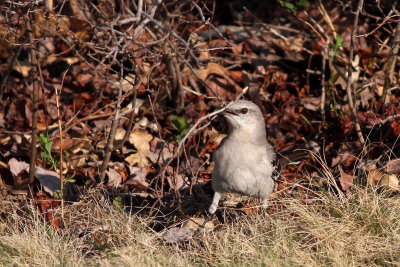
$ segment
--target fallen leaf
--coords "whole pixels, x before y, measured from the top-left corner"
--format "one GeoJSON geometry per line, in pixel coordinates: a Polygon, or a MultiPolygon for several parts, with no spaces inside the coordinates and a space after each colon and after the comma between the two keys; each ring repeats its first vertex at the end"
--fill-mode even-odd
{"type": "Polygon", "coordinates": [[[346,173],[347,172],[344,172],[341,166],[342,165],[338,165],[338,167],[340,174],[339,180],[341,185],[341,188],[345,191],[346,191],[351,188],[351,187],[353,184],[353,180],[354,176],[346,173]]]}
{"type": "Polygon", "coordinates": [[[212,63],[208,63],[206,68],[197,70],[196,73],[200,78],[200,79],[205,80],[209,75],[214,74],[218,75],[223,76],[229,72],[222,66],[217,63],[210,62],[212,63]]]}
{"type": "Polygon", "coordinates": [[[149,162],[147,158],[143,154],[139,153],[134,153],[125,158],[125,161],[131,166],[137,165],[137,166],[141,168],[145,167],[149,165],[149,162]]]}
{"type": "Polygon", "coordinates": [[[391,124],[392,130],[393,128],[394,135],[399,136],[400,134],[400,122],[398,121],[393,121],[391,124]]]}
{"type": "Polygon", "coordinates": [[[93,75],[88,73],[81,73],[76,76],[76,80],[81,87],[84,87],[88,85],[93,79],[93,75]]]}
{"type": "Polygon", "coordinates": [[[322,98],[316,97],[303,97],[305,98],[300,98],[300,102],[304,107],[305,108],[312,111],[317,111],[320,109],[321,99],[322,98]]]}
{"type": "MultiPolygon", "coordinates": [[[[35,176],[43,186],[44,190],[52,195],[56,192],[54,191],[60,190],[61,186],[61,185],[58,173],[57,173],[53,171],[47,170],[40,167],[36,167],[35,170],[35,176]]],[[[10,170],[15,177],[16,177],[21,174],[21,172],[25,171],[29,174],[29,164],[25,162],[21,162],[14,158],[12,158],[8,163],[9,167],[10,165],[10,170]]]]}
{"type": "Polygon", "coordinates": [[[146,180],[146,177],[148,172],[146,168],[140,168],[131,166],[127,166],[129,167],[129,171],[130,173],[129,178],[126,182],[126,184],[131,185],[133,185],[137,187],[141,190],[143,190],[143,191],[148,189],[149,184],[146,180]]]}
{"type": "Polygon", "coordinates": [[[205,225],[204,224],[204,222],[207,220],[204,218],[200,218],[190,217],[183,225],[184,227],[188,227],[190,230],[195,231],[204,226],[204,228],[204,229],[209,231],[214,229],[215,227],[215,226],[212,221],[207,221],[205,225]]]}
{"type": "Polygon", "coordinates": [[[126,130],[122,128],[117,128],[115,135],[115,140],[119,140],[117,141],[123,140],[124,135],[125,137],[126,130]]]}
{"type": "Polygon", "coordinates": [[[18,176],[21,172],[28,169],[29,168],[29,164],[24,162],[21,162],[14,158],[11,158],[8,163],[11,172],[14,176],[18,176]]]}
{"type": "Polygon", "coordinates": [[[367,181],[370,186],[375,187],[379,184],[379,182],[382,178],[382,173],[376,170],[372,170],[368,172],[367,181]]]}
{"type": "Polygon", "coordinates": [[[187,226],[185,227],[174,227],[169,229],[164,233],[163,238],[167,243],[174,244],[182,243],[187,242],[192,238],[193,234],[193,233],[187,226]]]}
{"type": "MultiPolygon", "coordinates": [[[[91,141],[87,138],[89,137],[77,138],[71,138],[67,137],[62,139],[62,148],[65,152],[67,149],[70,153],[75,154],[79,152],[84,148],[88,150],[92,150],[91,141]]],[[[54,151],[58,151],[60,147],[60,140],[59,138],[55,139],[52,146],[52,150],[54,151]]]]}
{"type": "Polygon", "coordinates": [[[383,174],[382,177],[379,182],[379,186],[389,191],[394,192],[398,192],[400,188],[399,187],[399,181],[396,174],[383,174]]]}
{"type": "Polygon", "coordinates": [[[53,195],[56,191],[61,189],[61,184],[58,173],[57,173],[53,171],[47,170],[40,167],[36,167],[35,171],[35,175],[42,185],[45,191],[53,195]]]}
{"type": "Polygon", "coordinates": [[[69,156],[68,161],[69,166],[70,166],[75,169],[78,168],[82,167],[86,165],[86,159],[88,158],[88,154],[86,153],[82,153],[84,154],[73,154],[69,156]]]}
{"type": "Polygon", "coordinates": [[[19,64],[15,64],[12,69],[18,72],[24,77],[29,77],[29,74],[32,69],[32,65],[30,63],[26,62],[20,62],[19,64]]]}
{"type": "Polygon", "coordinates": [[[109,180],[108,181],[108,185],[114,187],[118,187],[120,186],[122,182],[122,178],[120,174],[114,169],[113,168],[109,168],[107,172],[106,172],[108,176],[109,180]]]}
{"type": "Polygon", "coordinates": [[[389,174],[393,174],[398,173],[396,174],[400,173],[400,159],[393,159],[395,160],[390,160],[385,167],[386,172],[389,174]]]}
{"type": "Polygon", "coordinates": [[[160,163],[162,164],[166,162],[173,156],[174,152],[175,145],[172,143],[168,143],[163,141],[157,137],[154,137],[150,143],[150,151],[148,154],[148,156],[153,163],[160,163]]]}
{"type": "Polygon", "coordinates": [[[129,137],[129,143],[133,144],[139,153],[145,156],[147,156],[149,151],[150,151],[150,142],[153,138],[153,136],[148,133],[144,131],[139,130],[135,130],[137,131],[132,132],[129,137]]]}

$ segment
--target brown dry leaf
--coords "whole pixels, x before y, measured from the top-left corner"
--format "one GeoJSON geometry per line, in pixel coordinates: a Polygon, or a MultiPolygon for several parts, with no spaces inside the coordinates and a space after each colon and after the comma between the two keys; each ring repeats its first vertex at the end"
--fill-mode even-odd
{"type": "MultiPolygon", "coordinates": [[[[118,81],[114,82],[113,85],[115,88],[119,88],[121,85],[124,92],[128,92],[134,89],[135,87],[135,79],[136,79],[135,75],[131,74],[125,76],[123,81],[122,82],[118,81]]],[[[147,76],[143,76],[143,78],[145,78],[147,80],[147,76]]],[[[141,80],[145,83],[147,83],[147,81],[146,81],[141,80]]]]}
{"type": "Polygon", "coordinates": [[[207,141],[206,140],[206,138],[208,138],[208,142],[215,143],[213,144],[219,145],[219,144],[222,140],[224,138],[228,135],[224,134],[222,134],[217,131],[213,126],[211,129],[207,128],[204,132],[203,137],[203,142],[207,141]]]}
{"type": "Polygon", "coordinates": [[[240,70],[241,71],[230,71],[230,74],[232,78],[234,81],[239,83],[243,81],[243,79],[244,71],[240,70]]]}
{"type": "Polygon", "coordinates": [[[350,149],[348,145],[344,143],[342,143],[338,150],[338,155],[332,159],[331,167],[333,168],[334,167],[341,163],[345,166],[347,166],[347,162],[352,155],[350,152],[350,149]]]}
{"type": "Polygon", "coordinates": [[[382,178],[383,174],[380,172],[376,170],[372,170],[368,173],[367,180],[369,185],[373,187],[376,187],[379,183],[379,182],[382,178]]]}
{"type": "Polygon", "coordinates": [[[395,160],[390,160],[385,167],[386,172],[389,174],[396,174],[400,173],[400,159],[393,159],[395,160]]]}
{"type": "Polygon", "coordinates": [[[168,165],[166,169],[168,175],[166,176],[169,186],[175,190],[180,190],[184,189],[188,187],[188,178],[182,174],[181,173],[177,173],[175,172],[173,167],[169,166],[168,165]]]}
{"type": "Polygon", "coordinates": [[[18,176],[22,171],[27,171],[29,167],[29,164],[24,162],[21,162],[14,158],[11,158],[8,163],[11,172],[14,176],[18,176]]]}
{"type": "Polygon", "coordinates": [[[232,43],[232,51],[234,54],[238,54],[239,55],[243,53],[243,42],[242,42],[238,44],[236,43],[232,43]]]}
{"type": "MultiPolygon", "coordinates": [[[[70,153],[75,154],[79,152],[84,148],[87,150],[92,150],[92,146],[90,144],[91,141],[87,137],[81,138],[74,138],[64,137],[62,140],[62,149],[64,150],[68,150],[70,153]]],[[[60,139],[57,139],[53,141],[53,150],[54,150],[58,151],[59,149],[60,139]]]]}
{"type": "Polygon", "coordinates": [[[117,164],[118,168],[116,168],[116,171],[120,174],[122,181],[122,183],[126,182],[126,181],[128,178],[128,174],[126,170],[125,169],[125,164],[123,163],[117,162],[120,164],[117,164]]]}
{"type": "Polygon", "coordinates": [[[147,190],[149,185],[150,184],[146,181],[146,177],[148,172],[146,168],[140,168],[136,167],[128,166],[129,170],[130,173],[129,178],[126,182],[126,184],[131,185],[133,185],[137,187],[141,190],[147,190]]]}
{"type": "Polygon", "coordinates": [[[131,133],[128,140],[129,140],[129,143],[133,144],[137,150],[137,151],[143,155],[147,156],[149,151],[150,151],[150,143],[153,138],[154,137],[150,134],[144,131],[139,130],[135,130],[135,131],[131,133]]]}
{"type": "Polygon", "coordinates": [[[400,188],[399,185],[399,181],[396,174],[383,174],[382,177],[379,182],[379,186],[389,191],[394,192],[398,192],[400,188]]]}
{"type": "Polygon", "coordinates": [[[150,156],[150,143],[153,138],[153,136],[148,133],[144,131],[138,130],[136,130],[130,134],[129,139],[128,139],[130,143],[134,145],[137,151],[138,152],[131,155],[124,159],[131,165],[131,166],[136,164],[140,167],[146,167],[149,163],[148,159],[146,158],[150,156]]]}
{"type": "Polygon", "coordinates": [[[96,144],[96,148],[100,150],[104,149],[107,143],[107,142],[106,140],[102,140],[100,141],[96,144]]]}
{"type": "Polygon", "coordinates": [[[284,58],[288,60],[296,62],[304,60],[304,58],[301,53],[304,49],[303,50],[303,45],[305,41],[303,37],[294,36],[290,36],[284,40],[282,39],[272,39],[273,46],[274,45],[282,49],[284,53],[284,58]]]}
{"type": "Polygon", "coordinates": [[[202,80],[206,80],[209,75],[214,74],[218,75],[223,76],[229,73],[224,67],[216,63],[210,62],[212,63],[208,63],[207,67],[204,69],[197,70],[196,73],[202,80]]]}
{"type": "Polygon", "coordinates": [[[394,135],[398,136],[399,134],[400,136],[400,122],[398,121],[393,121],[391,124],[392,130],[393,128],[394,135]]]}
{"type": "Polygon", "coordinates": [[[175,145],[172,143],[168,143],[164,142],[160,139],[158,137],[154,137],[150,143],[150,151],[148,154],[149,159],[154,163],[164,163],[170,159],[173,156],[174,152],[175,145]]]}
{"type": "Polygon", "coordinates": [[[204,226],[204,229],[209,231],[214,229],[215,227],[215,226],[212,221],[209,221],[204,225],[204,223],[206,219],[204,218],[200,218],[190,217],[183,225],[184,227],[188,227],[190,230],[195,231],[199,229],[199,228],[204,226]]]}
{"type": "MultiPolygon", "coordinates": [[[[79,62],[81,60],[77,57],[66,57],[52,56],[48,56],[50,57],[45,57],[41,62],[43,65],[44,66],[59,62],[64,62],[71,65],[79,62]]],[[[84,86],[89,82],[93,80],[89,78],[93,78],[93,76],[89,74],[79,74],[77,77],[77,79],[78,83],[82,86],[84,86]],[[87,83],[80,83],[84,80],[80,80],[83,78],[86,82],[87,80],[87,83]],[[87,77],[81,77],[81,75],[85,75],[87,77]]]]}
{"type": "MultiPolygon", "coordinates": [[[[58,173],[44,169],[40,167],[36,167],[35,170],[35,177],[39,180],[43,187],[45,191],[53,195],[55,191],[59,190],[61,188],[61,184],[60,182],[58,173]]],[[[11,172],[14,176],[15,177],[19,176],[22,172],[29,172],[29,164],[25,162],[21,162],[14,158],[13,158],[9,160],[8,165],[10,166],[10,170],[11,172]]]]}
{"type": "Polygon", "coordinates": [[[255,213],[259,211],[260,210],[260,206],[253,202],[249,202],[245,203],[242,203],[245,205],[239,209],[241,211],[247,215],[250,215],[255,213]]]}
{"type": "Polygon", "coordinates": [[[56,192],[54,191],[60,190],[61,186],[61,185],[58,173],[44,169],[40,167],[36,167],[35,174],[36,178],[39,180],[43,187],[45,191],[51,194],[52,195],[56,192]]]}
{"type": "Polygon", "coordinates": [[[132,154],[125,158],[125,161],[131,166],[137,165],[137,166],[141,168],[145,167],[149,165],[149,162],[147,158],[142,154],[138,152],[139,153],[136,153],[132,154]]]}
{"type": "Polygon", "coordinates": [[[89,73],[81,73],[76,76],[76,80],[81,87],[84,87],[91,83],[93,80],[93,75],[89,73]]]}
{"type": "Polygon", "coordinates": [[[25,63],[21,62],[19,64],[15,64],[14,68],[12,69],[18,72],[24,77],[26,78],[29,77],[29,74],[32,69],[32,65],[30,63],[26,62],[25,63]]]}
{"type": "Polygon", "coordinates": [[[320,109],[321,99],[322,98],[316,97],[303,97],[305,98],[300,98],[300,102],[303,106],[305,108],[312,111],[316,111],[320,109]]]}
{"type": "Polygon", "coordinates": [[[233,100],[237,94],[242,90],[240,89],[236,89],[234,85],[227,79],[230,79],[226,75],[222,77],[213,75],[209,77],[206,81],[213,90],[215,92],[213,93],[209,88],[206,88],[207,94],[207,95],[212,96],[214,95],[214,93],[223,99],[226,100],[233,100]]]}
{"type": "Polygon", "coordinates": [[[71,154],[68,158],[68,163],[73,169],[80,168],[86,165],[86,159],[87,159],[89,155],[85,153],[81,154],[71,154]]]}
{"type": "MultiPolygon", "coordinates": [[[[242,200],[243,195],[242,197],[241,195],[234,193],[226,193],[224,197],[226,198],[223,201],[223,206],[225,207],[236,208],[242,200]]],[[[247,197],[246,199],[248,199],[247,197]]]]}
{"type": "Polygon", "coordinates": [[[89,126],[85,123],[82,122],[77,125],[74,125],[68,132],[71,137],[78,138],[83,138],[87,136],[87,135],[91,130],[89,126]]]}
{"type": "Polygon", "coordinates": [[[208,49],[209,48],[206,42],[200,42],[196,44],[196,46],[200,51],[199,56],[199,60],[209,60],[210,58],[210,53],[208,49]]]}
{"type": "Polygon", "coordinates": [[[185,227],[174,227],[169,229],[164,233],[163,238],[167,243],[174,244],[182,243],[187,242],[192,238],[193,234],[193,233],[187,226],[185,227]]]}
{"type": "Polygon", "coordinates": [[[123,140],[124,135],[125,137],[126,130],[122,128],[117,128],[115,135],[115,140],[119,141],[123,140]]]}
{"type": "Polygon", "coordinates": [[[340,174],[339,180],[342,188],[345,192],[346,191],[351,188],[351,187],[353,184],[353,175],[348,174],[345,172],[343,170],[340,164],[338,167],[340,174]]]}
{"type": "Polygon", "coordinates": [[[115,169],[111,168],[109,168],[107,172],[106,172],[108,176],[109,180],[108,181],[108,186],[117,187],[119,187],[120,186],[122,182],[122,178],[120,174],[115,169]]]}

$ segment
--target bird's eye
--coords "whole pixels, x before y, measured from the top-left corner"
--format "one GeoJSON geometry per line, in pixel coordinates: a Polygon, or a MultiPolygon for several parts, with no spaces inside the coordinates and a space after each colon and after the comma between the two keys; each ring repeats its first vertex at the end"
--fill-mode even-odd
{"type": "Polygon", "coordinates": [[[239,111],[243,114],[245,114],[249,111],[248,110],[247,108],[243,108],[239,111]]]}

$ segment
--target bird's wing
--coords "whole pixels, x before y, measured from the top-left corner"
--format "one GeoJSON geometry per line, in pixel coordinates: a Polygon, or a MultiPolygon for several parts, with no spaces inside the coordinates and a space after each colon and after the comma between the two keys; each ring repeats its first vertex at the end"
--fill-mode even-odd
{"type": "Polygon", "coordinates": [[[308,156],[308,152],[305,150],[296,150],[287,155],[283,155],[280,153],[276,153],[279,155],[273,161],[272,159],[272,163],[274,170],[272,175],[272,179],[276,182],[284,182],[282,181],[284,180],[280,179],[281,175],[281,170],[291,164],[295,164],[298,161],[308,156]]]}
{"type": "Polygon", "coordinates": [[[281,153],[277,153],[278,155],[279,160],[281,168],[284,168],[292,164],[296,164],[296,162],[305,158],[309,155],[309,152],[306,150],[294,150],[296,151],[292,151],[289,153],[284,153],[286,154],[281,153]]]}
{"type": "Polygon", "coordinates": [[[280,179],[281,173],[281,166],[280,162],[278,158],[275,158],[272,162],[273,167],[274,169],[271,178],[276,182],[284,182],[280,179]]]}

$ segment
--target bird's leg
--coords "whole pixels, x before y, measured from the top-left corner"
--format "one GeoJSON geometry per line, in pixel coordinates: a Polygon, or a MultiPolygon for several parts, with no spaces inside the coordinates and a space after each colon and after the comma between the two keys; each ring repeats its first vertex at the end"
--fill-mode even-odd
{"type": "Polygon", "coordinates": [[[216,192],[215,191],[215,195],[214,193],[213,199],[208,211],[209,211],[209,212],[212,216],[216,211],[218,207],[218,205],[222,195],[220,194],[222,193],[216,192]]]}
{"type": "Polygon", "coordinates": [[[266,198],[262,201],[262,207],[263,209],[267,209],[269,204],[269,200],[268,197],[266,198]]]}

